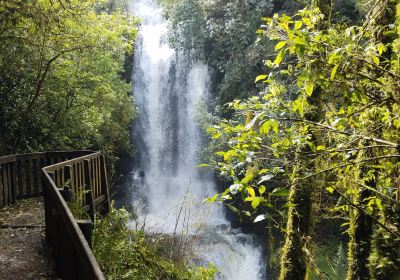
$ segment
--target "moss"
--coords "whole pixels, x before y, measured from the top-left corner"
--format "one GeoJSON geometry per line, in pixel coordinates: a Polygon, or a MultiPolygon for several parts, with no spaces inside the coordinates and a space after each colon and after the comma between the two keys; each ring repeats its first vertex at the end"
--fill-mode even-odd
{"type": "MultiPolygon", "coordinates": [[[[384,229],[376,227],[373,237],[371,254],[369,257],[369,268],[371,272],[371,279],[382,280],[396,280],[400,279],[399,270],[400,272],[400,238],[394,236],[384,229]]],[[[386,206],[382,216],[382,222],[391,228],[396,229],[400,228],[400,207],[397,205],[392,207],[386,206]]]]}
{"type": "MultiPolygon", "coordinates": [[[[306,279],[307,263],[303,254],[303,249],[304,245],[302,239],[307,237],[310,225],[311,205],[312,201],[311,196],[311,182],[308,180],[304,180],[300,182],[294,182],[289,193],[289,204],[294,205],[289,208],[288,215],[285,244],[282,249],[280,268],[280,273],[279,280],[293,280],[306,279]]],[[[294,175],[298,172],[297,168],[294,169],[294,175]]]]}

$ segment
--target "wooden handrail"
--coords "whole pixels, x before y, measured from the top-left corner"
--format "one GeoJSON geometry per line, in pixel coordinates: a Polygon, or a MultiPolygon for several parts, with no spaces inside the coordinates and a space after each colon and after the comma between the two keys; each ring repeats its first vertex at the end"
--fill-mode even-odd
{"type": "Polygon", "coordinates": [[[16,155],[0,157],[0,207],[10,204],[20,199],[43,194],[44,198],[45,208],[46,239],[50,245],[61,279],[73,279],[104,280],[105,278],[90,248],[90,242],[91,238],[88,234],[87,230],[81,231],[80,226],[84,225],[86,229],[90,228],[96,213],[106,214],[110,209],[110,205],[105,157],[99,152],[87,151],[74,151],[70,152],[50,152],[16,155]],[[82,217],[74,217],[63,196],[64,187],[75,195],[75,202],[80,203],[83,210],[92,219],[85,221],[77,221],[82,217]]]}
{"type": "MultiPolygon", "coordinates": [[[[67,161],[63,163],[51,166],[47,168],[43,168],[43,175],[46,183],[44,191],[45,209],[46,238],[52,249],[53,253],[58,269],[60,276],[64,279],[106,280],[90,248],[90,245],[81,230],[76,219],[71,212],[67,204],[61,194],[59,189],[55,183],[54,172],[50,172],[49,170],[53,171],[57,168],[64,168],[72,161],[67,161]]],[[[88,156],[80,159],[81,160],[95,157],[88,156]]],[[[97,153],[98,157],[101,154],[97,153]]]]}
{"type": "Polygon", "coordinates": [[[43,167],[58,163],[67,160],[95,153],[92,151],[84,150],[82,151],[57,151],[33,153],[4,156],[0,157],[0,208],[11,204],[20,199],[38,196],[42,194],[43,186],[40,174],[43,167]]]}

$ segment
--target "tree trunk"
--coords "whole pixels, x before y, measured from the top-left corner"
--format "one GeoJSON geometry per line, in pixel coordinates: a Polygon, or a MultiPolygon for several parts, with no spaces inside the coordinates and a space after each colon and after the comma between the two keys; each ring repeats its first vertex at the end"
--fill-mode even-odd
{"type": "MultiPolygon", "coordinates": [[[[372,241],[369,267],[371,274],[371,279],[378,280],[400,280],[399,272],[400,268],[400,238],[391,234],[380,227],[375,227],[372,241]]],[[[400,199],[397,193],[393,193],[393,198],[397,203],[384,202],[382,211],[379,214],[380,222],[397,232],[400,228],[400,199]]],[[[400,4],[394,0],[388,0],[383,3],[382,14],[377,20],[378,25],[387,26],[392,23],[400,29],[400,4]]],[[[380,29],[375,35],[376,40],[388,45],[387,50],[381,55],[388,60],[395,60],[399,58],[393,52],[393,48],[391,44],[394,40],[398,38],[398,34],[393,36],[386,36],[385,30],[380,29]]],[[[395,175],[398,179],[393,181],[393,189],[400,190],[400,171],[398,168],[395,175]]],[[[380,67],[390,70],[391,64],[383,61],[380,67]]],[[[395,94],[396,90],[392,93],[395,94]]]]}
{"type": "MultiPolygon", "coordinates": [[[[347,280],[359,280],[370,279],[369,263],[368,259],[370,254],[371,249],[372,227],[373,223],[371,217],[356,209],[349,209],[349,216],[350,230],[349,228],[350,240],[348,246],[348,263],[347,280]]],[[[364,200],[372,195],[369,190],[361,190],[358,196],[353,203],[356,205],[360,205],[365,204],[364,200]]],[[[371,187],[375,188],[374,182],[370,182],[366,184],[371,187]]]]}
{"type": "MultiPolygon", "coordinates": [[[[282,249],[280,267],[280,273],[279,280],[299,280],[306,279],[308,274],[307,270],[307,260],[304,251],[309,234],[312,208],[312,192],[314,183],[311,179],[303,180],[298,180],[300,174],[304,174],[301,168],[308,170],[313,170],[315,166],[309,165],[312,161],[312,157],[306,157],[305,161],[299,160],[298,154],[313,154],[309,146],[303,146],[296,156],[296,165],[293,171],[293,178],[288,201],[290,205],[295,205],[289,207],[288,214],[285,243],[282,249]]],[[[331,0],[313,0],[312,5],[319,8],[326,17],[320,28],[324,28],[330,19],[332,5],[331,0]]],[[[316,88],[312,96],[308,98],[308,103],[318,108],[320,104],[320,88],[316,88]]],[[[305,115],[305,119],[316,122],[319,120],[319,110],[314,110],[305,115]]],[[[316,138],[314,132],[310,130],[308,133],[312,136],[310,141],[316,146],[316,138]]]]}
{"type": "Polygon", "coordinates": [[[295,167],[293,174],[295,178],[290,190],[288,203],[296,205],[289,207],[285,243],[281,254],[280,273],[279,280],[300,280],[305,279],[307,272],[307,262],[303,252],[304,242],[307,238],[310,226],[310,220],[312,204],[311,194],[312,186],[310,180],[297,181],[298,174],[301,174],[300,169],[301,163],[295,167]]]}

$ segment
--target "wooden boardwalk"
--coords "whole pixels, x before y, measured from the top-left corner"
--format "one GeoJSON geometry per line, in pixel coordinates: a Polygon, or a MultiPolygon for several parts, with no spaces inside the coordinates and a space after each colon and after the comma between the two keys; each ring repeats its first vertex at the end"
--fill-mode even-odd
{"type": "Polygon", "coordinates": [[[108,177],[105,158],[100,152],[88,151],[57,151],[5,156],[0,158],[0,280],[28,279],[58,279],[54,272],[55,263],[59,277],[66,280],[106,280],[91,250],[91,242],[94,218],[96,214],[105,215],[110,211],[110,201],[108,189],[108,177]],[[73,214],[66,203],[76,201],[82,208],[83,214],[73,214]]]}
{"type": "Polygon", "coordinates": [[[17,204],[0,209],[0,280],[20,280],[59,279],[55,272],[55,265],[45,241],[45,233],[44,208],[43,197],[17,201],[17,204]]]}

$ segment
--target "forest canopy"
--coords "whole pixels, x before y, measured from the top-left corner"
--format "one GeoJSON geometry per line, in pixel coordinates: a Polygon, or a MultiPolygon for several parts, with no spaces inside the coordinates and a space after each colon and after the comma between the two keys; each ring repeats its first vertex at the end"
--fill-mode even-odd
{"type": "Polygon", "coordinates": [[[6,154],[48,150],[99,149],[110,155],[123,154],[131,151],[128,127],[134,115],[135,109],[130,95],[131,91],[129,73],[125,73],[124,66],[126,58],[133,50],[133,45],[136,34],[136,20],[129,16],[122,2],[114,1],[75,0],[67,1],[62,0],[54,1],[48,0],[30,1],[1,1],[0,8],[1,23],[0,28],[0,154],[6,154]]]}

